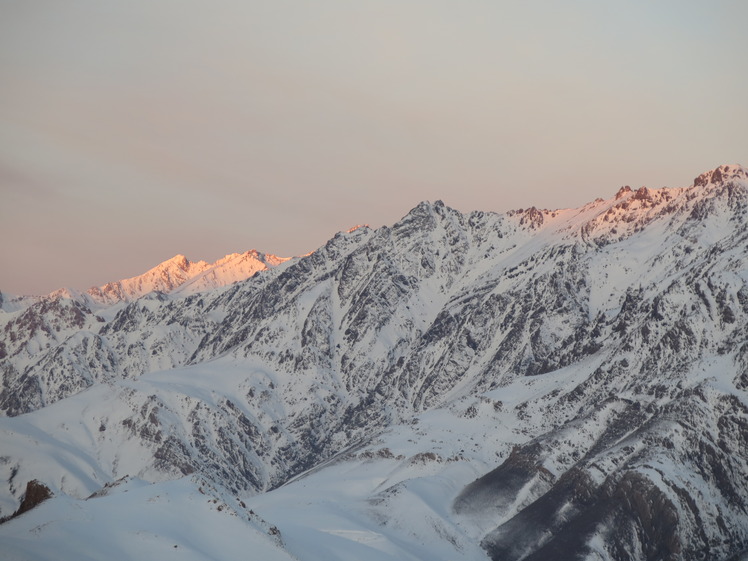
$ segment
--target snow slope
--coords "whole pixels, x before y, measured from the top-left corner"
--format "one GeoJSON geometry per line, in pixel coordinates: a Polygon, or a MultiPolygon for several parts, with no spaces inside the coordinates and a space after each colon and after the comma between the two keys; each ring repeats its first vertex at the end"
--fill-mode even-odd
{"type": "Polygon", "coordinates": [[[217,498],[215,492],[208,494],[206,486],[189,479],[180,479],[158,484],[149,484],[141,480],[127,478],[114,483],[99,493],[83,499],[75,499],[68,496],[54,497],[11,523],[0,527],[0,548],[6,561],[32,561],[50,559],[99,560],[168,559],[203,561],[226,561],[244,558],[250,551],[253,558],[271,561],[288,561],[295,559],[285,551],[281,541],[259,517],[251,514],[235,500],[228,504],[217,498]]]}

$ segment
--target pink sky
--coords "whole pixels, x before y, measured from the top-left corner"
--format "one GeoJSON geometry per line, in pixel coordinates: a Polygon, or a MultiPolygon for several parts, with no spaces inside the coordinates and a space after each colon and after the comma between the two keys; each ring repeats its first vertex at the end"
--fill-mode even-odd
{"type": "Polygon", "coordinates": [[[505,210],[533,205],[548,208],[577,206],[595,198],[612,196],[620,186],[687,186],[697,174],[723,163],[748,163],[746,63],[748,4],[741,1],[523,2],[343,1],[289,2],[162,0],[106,3],[11,0],[0,7],[0,291],[16,294],[41,294],[63,286],[83,289],[140,273],[175,254],[212,261],[228,253],[252,249],[288,256],[311,252],[338,231],[363,222],[375,226],[395,222],[420,201],[441,199],[458,210],[505,210]]]}

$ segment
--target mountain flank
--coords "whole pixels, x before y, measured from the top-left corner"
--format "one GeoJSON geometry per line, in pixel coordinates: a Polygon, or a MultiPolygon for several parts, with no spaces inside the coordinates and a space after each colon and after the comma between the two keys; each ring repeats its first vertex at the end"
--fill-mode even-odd
{"type": "MultiPolygon", "coordinates": [[[[77,508],[87,512],[101,508],[85,498],[126,476],[142,483],[149,501],[168,488],[179,505],[213,499],[253,529],[250,534],[281,558],[334,559],[652,560],[742,560],[748,547],[748,169],[727,164],[698,176],[690,187],[623,189],[576,209],[460,213],[439,201],[421,203],[395,224],[375,229],[364,226],[338,234],[310,255],[284,260],[255,252],[235,254],[210,266],[178,256],[140,276],[79,294],[67,291],[27,300],[5,298],[0,319],[0,478],[0,516],[16,512],[28,481],[39,480],[55,495],[36,509],[3,525],[0,537],[21,545],[27,517],[40,527],[77,508]]],[[[106,496],[112,504],[132,504],[122,489],[106,496]]],[[[35,544],[53,544],[56,533],[38,530],[35,544]]],[[[80,528],[70,521],[69,536],[80,528]]],[[[205,521],[220,515],[205,511],[205,521]]]]}

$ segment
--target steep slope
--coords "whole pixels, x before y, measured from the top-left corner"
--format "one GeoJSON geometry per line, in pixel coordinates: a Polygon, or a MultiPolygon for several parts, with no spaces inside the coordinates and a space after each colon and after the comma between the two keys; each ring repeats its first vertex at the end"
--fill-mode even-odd
{"type": "MultiPolygon", "coordinates": [[[[377,467],[349,508],[366,508],[366,531],[388,536],[379,551],[400,551],[405,535],[384,532],[404,497],[420,496],[435,524],[412,530],[419,540],[438,540],[449,551],[470,551],[479,542],[493,559],[732,559],[748,548],[748,408],[745,334],[748,327],[748,260],[748,172],[740,166],[722,166],[697,178],[692,187],[673,189],[622,188],[614,197],[574,209],[462,214],[439,203],[422,203],[394,226],[340,233],[316,252],[227,287],[166,295],[154,293],[98,315],[73,299],[28,317],[17,312],[5,326],[2,407],[9,416],[0,425],[1,468],[9,485],[1,498],[2,514],[15,510],[26,481],[39,478],[55,492],[81,497],[126,474],[157,482],[197,473],[234,493],[267,492],[309,469],[317,479],[330,467],[372,461],[377,467]],[[441,434],[424,448],[425,437],[441,434]]],[[[283,494],[279,488],[257,501],[282,518],[283,494]]]]}

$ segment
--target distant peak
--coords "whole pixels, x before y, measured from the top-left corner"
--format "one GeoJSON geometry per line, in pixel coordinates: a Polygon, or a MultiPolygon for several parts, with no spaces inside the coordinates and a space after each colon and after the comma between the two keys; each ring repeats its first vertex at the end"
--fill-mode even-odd
{"type": "Polygon", "coordinates": [[[66,287],[64,287],[47,294],[46,298],[53,300],[60,299],[71,299],[69,300],[77,299],[81,296],[79,292],[66,287]]]}
{"type": "Polygon", "coordinates": [[[748,180],[748,169],[738,164],[726,164],[709,171],[703,173],[694,179],[694,186],[698,187],[705,186],[709,184],[720,185],[727,181],[736,180],[748,180]]]}
{"type": "Polygon", "coordinates": [[[630,186],[622,186],[616,194],[614,199],[618,200],[630,193],[632,192],[632,190],[630,186]]]}
{"type": "Polygon", "coordinates": [[[183,270],[187,269],[190,265],[190,261],[182,254],[178,254],[166,261],[159,265],[163,267],[168,267],[172,266],[177,267],[183,270]]]}
{"type": "Polygon", "coordinates": [[[442,208],[446,206],[442,200],[438,200],[434,201],[424,200],[419,203],[413,210],[429,210],[438,208],[442,208]]]}
{"type": "Polygon", "coordinates": [[[634,200],[647,201],[652,201],[653,191],[646,187],[647,186],[642,186],[634,192],[632,199],[634,200]]]}
{"type": "Polygon", "coordinates": [[[103,286],[90,288],[86,293],[99,303],[110,304],[123,301],[131,301],[153,292],[164,294],[172,293],[189,282],[191,292],[223,286],[248,278],[258,271],[278,265],[289,259],[260,252],[254,249],[243,253],[231,253],[213,263],[202,261],[191,261],[182,254],[178,254],[138,276],[109,283],[103,286]],[[204,277],[209,272],[211,278],[203,278],[201,282],[198,277],[204,277]]]}
{"type": "Polygon", "coordinates": [[[422,215],[435,214],[439,216],[444,217],[455,211],[441,200],[431,201],[426,200],[421,202],[412,209],[407,215],[422,215]]]}
{"type": "Polygon", "coordinates": [[[367,228],[370,226],[367,224],[359,224],[352,227],[347,230],[347,233],[352,233],[357,230],[363,228],[367,228]]]}

